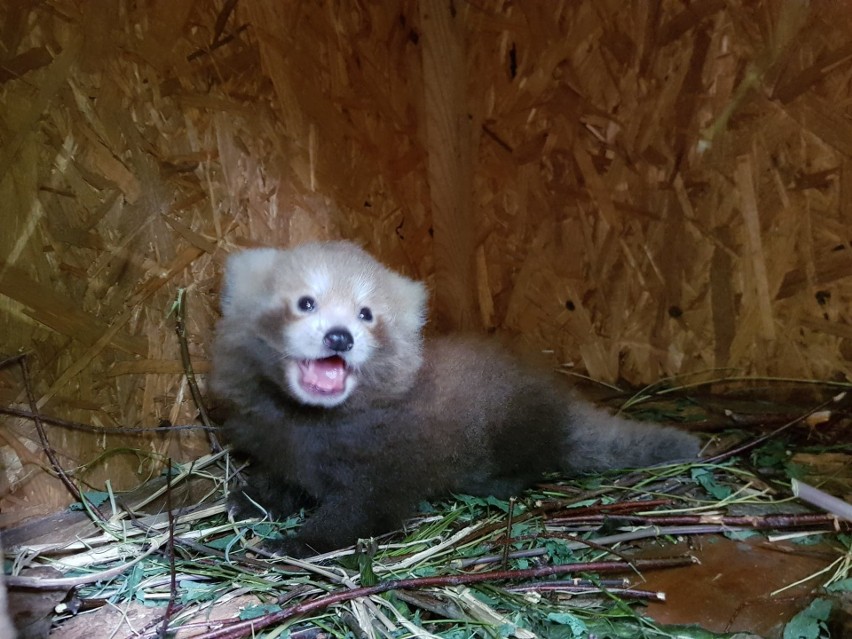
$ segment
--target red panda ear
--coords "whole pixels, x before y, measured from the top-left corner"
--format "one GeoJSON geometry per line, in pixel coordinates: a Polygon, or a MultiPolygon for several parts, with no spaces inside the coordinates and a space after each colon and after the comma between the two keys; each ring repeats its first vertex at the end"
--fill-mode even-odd
{"type": "Polygon", "coordinates": [[[393,272],[389,271],[388,275],[390,307],[394,315],[394,321],[404,332],[420,332],[426,321],[427,313],[428,292],[424,284],[393,272]]]}
{"type": "Polygon", "coordinates": [[[245,314],[264,300],[268,299],[271,292],[271,277],[282,251],[270,248],[259,248],[257,249],[247,249],[229,256],[226,261],[220,297],[221,310],[224,317],[233,314],[245,314]]]}

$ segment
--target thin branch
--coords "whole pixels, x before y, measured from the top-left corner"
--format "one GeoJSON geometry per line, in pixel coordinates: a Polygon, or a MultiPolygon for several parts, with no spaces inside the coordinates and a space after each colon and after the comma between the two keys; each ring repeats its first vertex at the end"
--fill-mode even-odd
{"type": "Polygon", "coordinates": [[[162,626],[159,632],[159,636],[164,639],[168,636],[168,632],[169,622],[179,606],[177,599],[178,595],[177,590],[177,580],[175,560],[175,520],[172,505],[172,461],[170,457],[167,462],[166,491],[166,507],[168,519],[168,529],[167,556],[169,564],[170,578],[170,583],[169,600],[162,621],[162,626]]]}
{"type": "Polygon", "coordinates": [[[502,569],[505,570],[508,568],[509,552],[509,547],[512,540],[512,534],[511,534],[513,522],[514,508],[517,499],[513,496],[509,498],[506,526],[506,530],[501,565],[502,569]]]}
{"type": "Polygon", "coordinates": [[[86,498],[65,472],[48,440],[40,414],[33,390],[29,372],[27,356],[19,357],[17,362],[20,366],[26,395],[33,417],[33,421],[42,447],[54,471],[75,500],[85,505],[89,511],[102,522],[106,522],[106,518],[99,509],[86,498]]]}
{"type": "Polygon", "coordinates": [[[551,519],[548,523],[552,525],[563,525],[569,523],[578,525],[587,524],[597,525],[605,521],[617,525],[648,525],[652,526],[667,525],[685,525],[706,524],[732,526],[762,530],[772,529],[781,530],[795,528],[833,525],[837,524],[837,516],[832,514],[815,513],[782,513],[763,515],[733,516],[712,514],[690,515],[676,515],[656,514],[643,516],[635,515],[590,515],[579,518],[551,519]]]}
{"type": "Polygon", "coordinates": [[[216,41],[207,47],[198,49],[186,57],[187,61],[191,62],[197,59],[210,54],[217,49],[230,43],[241,33],[250,27],[247,23],[236,28],[233,33],[226,36],[219,36],[216,41]]]}
{"type": "Polygon", "coordinates": [[[27,357],[29,353],[22,353],[17,355],[8,357],[0,361],[0,370],[7,368],[19,363],[19,362],[27,357]]]}
{"type": "Polygon", "coordinates": [[[175,314],[175,331],[178,339],[182,364],[192,398],[203,424],[207,429],[211,451],[215,453],[220,452],[222,448],[215,434],[213,427],[206,410],[201,393],[198,386],[191,360],[186,334],[185,318],[186,302],[185,289],[180,289],[173,307],[175,314]]]}
{"type": "Polygon", "coordinates": [[[743,444],[709,458],[703,459],[702,462],[708,464],[714,464],[742,454],[773,438],[782,432],[801,422],[811,415],[839,401],[847,394],[844,392],[823,402],[815,408],[787,422],[781,426],[768,433],[753,439],[743,444]]]}
{"type": "MultiPolygon", "coordinates": [[[[456,560],[452,560],[448,565],[452,568],[463,569],[478,565],[493,563],[500,563],[504,570],[506,569],[506,563],[508,559],[516,559],[540,557],[548,554],[547,548],[534,548],[534,549],[505,552],[498,555],[487,555],[456,560]]],[[[515,540],[522,540],[522,537],[515,540]]],[[[508,548],[508,543],[504,548],[508,548]]]]}
{"type": "Polygon", "coordinates": [[[521,593],[551,591],[565,592],[577,595],[595,595],[612,594],[624,599],[629,599],[661,602],[666,600],[665,592],[631,589],[617,586],[611,587],[592,585],[581,585],[562,582],[545,582],[547,583],[529,584],[507,587],[506,591],[521,593]]]}
{"type": "Polygon", "coordinates": [[[212,40],[212,45],[215,45],[221,41],[225,29],[230,17],[233,13],[239,0],[226,0],[225,4],[216,19],[214,32],[214,36],[212,40]]]}
{"type": "MultiPolygon", "coordinates": [[[[132,637],[137,638],[146,636],[146,633],[155,628],[160,623],[160,619],[156,618],[132,633],[132,637]]],[[[172,614],[177,614],[183,611],[187,606],[184,604],[177,604],[172,610],[172,614]]],[[[160,638],[164,636],[158,630],[157,633],[151,636],[160,638]]],[[[204,627],[209,627],[209,623],[208,625],[204,627]]]]}
{"type": "Polygon", "coordinates": [[[626,555],[620,552],[591,540],[581,538],[580,536],[564,533],[549,532],[539,535],[531,535],[530,538],[541,537],[546,539],[549,538],[562,539],[613,555],[621,559],[626,562],[631,563],[631,559],[626,555]]]}
{"type": "MultiPolygon", "coordinates": [[[[74,430],[99,434],[130,435],[143,435],[160,434],[172,431],[197,430],[217,430],[217,426],[191,425],[146,427],[141,428],[107,427],[99,427],[43,415],[38,415],[42,422],[48,424],[74,430]]],[[[0,407],[0,414],[23,418],[35,421],[36,415],[32,412],[10,407],[0,407]]]]}
{"type": "MultiPolygon", "coordinates": [[[[610,512],[649,511],[661,506],[668,506],[673,503],[673,499],[643,499],[645,500],[621,501],[607,504],[601,503],[590,506],[570,508],[564,509],[573,515],[578,515],[588,513],[610,512]]],[[[539,489],[551,490],[565,487],[548,485],[544,486],[538,485],[539,489]]],[[[561,504],[558,500],[555,504],[561,504]]]]}

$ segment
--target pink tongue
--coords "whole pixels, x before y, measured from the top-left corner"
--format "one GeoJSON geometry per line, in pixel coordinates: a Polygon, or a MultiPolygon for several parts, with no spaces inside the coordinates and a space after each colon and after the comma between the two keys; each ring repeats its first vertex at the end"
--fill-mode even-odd
{"type": "Polygon", "coordinates": [[[302,384],[312,387],[322,392],[333,393],[344,390],[346,375],[345,363],[343,359],[337,356],[322,359],[305,361],[302,366],[302,384]]]}

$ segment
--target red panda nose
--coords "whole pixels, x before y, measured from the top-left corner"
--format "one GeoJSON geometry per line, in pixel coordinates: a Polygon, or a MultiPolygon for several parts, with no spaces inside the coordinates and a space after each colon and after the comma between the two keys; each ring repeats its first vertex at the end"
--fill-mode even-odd
{"type": "Polygon", "coordinates": [[[351,350],[354,344],[354,340],[352,335],[346,328],[333,328],[325,334],[323,340],[324,344],[330,349],[335,352],[343,352],[351,350]]]}

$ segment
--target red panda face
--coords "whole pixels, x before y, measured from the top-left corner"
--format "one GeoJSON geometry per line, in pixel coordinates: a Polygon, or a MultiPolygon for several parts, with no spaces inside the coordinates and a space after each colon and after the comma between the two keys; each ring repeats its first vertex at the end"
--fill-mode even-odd
{"type": "Polygon", "coordinates": [[[420,363],[421,328],[424,322],[426,294],[423,285],[388,270],[356,246],[346,243],[307,244],[290,250],[255,249],[242,252],[229,259],[222,298],[223,317],[219,330],[234,330],[254,336],[266,345],[260,364],[266,376],[300,404],[327,408],[342,405],[365,385],[375,393],[397,394],[407,390],[420,363]]]}
{"type": "Polygon", "coordinates": [[[379,321],[373,311],[373,304],[378,301],[374,283],[362,278],[344,278],[321,269],[308,273],[299,294],[288,297],[288,319],[281,332],[282,352],[285,356],[284,370],[288,387],[293,396],[304,404],[331,407],[342,404],[357,388],[361,371],[381,345],[374,332],[379,321]]]}

